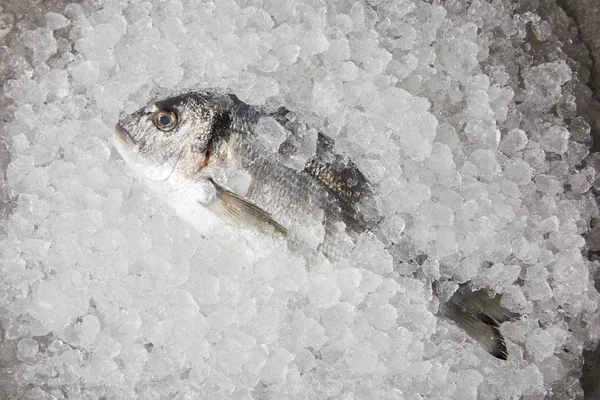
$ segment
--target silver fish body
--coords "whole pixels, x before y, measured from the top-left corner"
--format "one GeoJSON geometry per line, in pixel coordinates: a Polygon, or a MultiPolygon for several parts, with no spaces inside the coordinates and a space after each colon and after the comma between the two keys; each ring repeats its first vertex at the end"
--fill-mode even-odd
{"type": "MultiPolygon", "coordinates": [[[[325,235],[319,250],[332,259],[347,252],[360,233],[367,231],[377,234],[380,217],[376,211],[372,186],[349,158],[336,153],[333,140],[307,126],[286,109],[267,112],[246,104],[233,95],[214,92],[192,92],[152,103],[119,121],[115,130],[115,145],[130,168],[139,174],[156,190],[176,198],[187,208],[207,210],[212,216],[243,226],[251,226],[285,235],[288,227],[314,217],[324,225],[325,235]]],[[[440,304],[439,313],[455,322],[496,358],[507,359],[506,346],[498,325],[514,316],[499,305],[500,296],[491,298],[482,292],[472,292],[464,285],[446,301],[440,304]]],[[[219,223],[205,214],[199,214],[197,225],[219,223]]]]}
{"type": "MultiPolygon", "coordinates": [[[[132,169],[137,169],[156,190],[163,192],[180,192],[182,187],[193,185],[204,188],[214,185],[217,192],[221,190],[230,191],[264,211],[271,217],[262,221],[256,220],[258,227],[274,226],[279,232],[322,209],[324,217],[325,230],[330,233],[342,226],[352,238],[364,231],[374,227],[379,218],[374,210],[371,186],[350,159],[334,153],[333,141],[320,133],[314,135],[313,152],[298,169],[287,166],[298,151],[307,128],[302,122],[292,122],[288,110],[281,109],[274,113],[264,113],[242,102],[234,95],[211,93],[191,93],[150,104],[118,122],[115,132],[115,142],[119,151],[132,169]],[[267,119],[279,124],[287,136],[276,151],[270,151],[261,144],[261,122],[267,119]],[[156,125],[161,113],[171,113],[178,122],[171,130],[162,130],[156,125]],[[249,183],[246,187],[236,186],[233,178],[247,175],[249,183]]],[[[219,202],[217,196],[212,198],[203,192],[199,202],[220,216],[234,222],[243,222],[245,216],[232,214],[230,204],[219,202]]],[[[342,249],[332,238],[336,235],[328,234],[321,246],[322,251],[332,257],[342,249]]]]}

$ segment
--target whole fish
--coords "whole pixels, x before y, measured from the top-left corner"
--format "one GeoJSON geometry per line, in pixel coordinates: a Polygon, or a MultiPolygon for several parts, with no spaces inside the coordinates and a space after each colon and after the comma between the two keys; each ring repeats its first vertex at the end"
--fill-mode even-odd
{"type": "MultiPolygon", "coordinates": [[[[164,194],[177,209],[185,209],[185,214],[195,226],[212,226],[225,221],[238,226],[251,227],[285,236],[289,227],[321,214],[325,234],[319,250],[332,259],[346,253],[360,234],[367,231],[377,234],[379,222],[383,219],[376,212],[372,186],[349,158],[336,153],[333,140],[309,127],[293,113],[284,108],[269,112],[242,102],[235,95],[208,91],[187,93],[151,103],[130,115],[123,117],[115,127],[115,145],[128,166],[155,190],[164,194]]],[[[468,284],[456,285],[451,295],[443,296],[442,283],[433,281],[434,291],[440,300],[439,314],[454,321],[493,356],[506,360],[508,355],[505,341],[499,330],[499,324],[517,316],[500,306],[500,294],[492,298],[482,291],[471,291],[468,284]]]]}

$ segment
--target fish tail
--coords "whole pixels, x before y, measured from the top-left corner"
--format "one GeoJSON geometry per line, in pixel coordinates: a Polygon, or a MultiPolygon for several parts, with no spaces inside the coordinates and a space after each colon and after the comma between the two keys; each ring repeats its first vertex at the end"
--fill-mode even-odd
{"type": "Polygon", "coordinates": [[[469,336],[476,341],[493,356],[503,360],[507,360],[508,354],[505,339],[499,329],[500,324],[518,316],[500,305],[501,295],[490,297],[485,291],[470,291],[466,285],[459,288],[446,303],[440,305],[440,313],[453,321],[459,326],[464,329],[469,336]]]}

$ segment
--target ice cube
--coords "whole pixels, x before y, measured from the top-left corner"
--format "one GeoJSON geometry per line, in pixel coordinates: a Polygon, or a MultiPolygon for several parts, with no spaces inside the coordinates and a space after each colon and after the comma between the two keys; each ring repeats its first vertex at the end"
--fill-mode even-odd
{"type": "Polygon", "coordinates": [[[396,325],[396,319],[398,315],[396,308],[389,304],[386,304],[378,306],[372,307],[367,308],[364,312],[365,316],[371,325],[376,328],[384,331],[389,329],[396,325]]]}
{"type": "Polygon", "coordinates": [[[569,177],[568,181],[571,186],[571,190],[576,193],[584,193],[588,191],[591,187],[593,183],[596,178],[596,170],[589,166],[574,174],[569,177]]]}
{"type": "Polygon", "coordinates": [[[74,65],[72,64],[68,66],[68,71],[74,83],[78,85],[82,85],[87,86],[92,85],[97,82],[99,75],[99,70],[95,67],[93,61],[87,60],[80,63],[74,65]]]}
{"type": "Polygon", "coordinates": [[[313,87],[312,94],[312,98],[314,106],[321,114],[326,116],[335,113],[339,107],[339,100],[342,94],[340,85],[332,81],[327,82],[316,82],[313,87]]]}
{"type": "Polygon", "coordinates": [[[546,152],[550,152],[558,154],[562,154],[566,152],[568,147],[568,142],[570,137],[570,133],[565,127],[553,125],[548,127],[546,126],[542,127],[542,131],[536,136],[536,140],[540,143],[542,147],[546,152]]]}
{"type": "Polygon", "coordinates": [[[287,137],[287,134],[283,127],[272,117],[262,117],[259,121],[256,127],[257,137],[268,152],[275,153],[278,151],[279,147],[287,137]]]}
{"type": "Polygon", "coordinates": [[[296,45],[289,45],[279,48],[276,52],[276,56],[279,61],[280,62],[285,65],[290,65],[296,62],[297,59],[300,52],[300,47],[296,45]]]}
{"type": "Polygon", "coordinates": [[[65,27],[69,24],[69,20],[62,15],[54,12],[48,12],[45,14],[46,26],[49,30],[54,31],[65,27]]]}
{"type": "Polygon", "coordinates": [[[30,363],[35,362],[39,351],[39,344],[35,339],[26,337],[19,340],[17,344],[16,353],[17,358],[21,361],[30,363]]]}
{"type": "Polygon", "coordinates": [[[259,375],[264,382],[271,383],[282,382],[286,377],[288,370],[288,364],[293,360],[294,356],[283,348],[276,348],[266,361],[259,375]]]}
{"type": "Polygon", "coordinates": [[[590,133],[591,129],[590,126],[583,117],[577,116],[571,120],[570,126],[571,138],[576,141],[580,142],[587,143],[591,140],[590,133]]]}
{"type": "Polygon", "coordinates": [[[57,44],[51,29],[39,28],[33,31],[24,31],[22,38],[24,45],[32,50],[35,63],[45,62],[49,57],[57,51],[57,44]]]}
{"type": "Polygon", "coordinates": [[[516,153],[524,149],[528,143],[528,139],[526,134],[524,130],[518,129],[514,129],[507,133],[502,139],[499,146],[499,150],[505,154],[510,157],[514,156],[516,153]]]}
{"type": "Polygon", "coordinates": [[[547,331],[543,329],[539,328],[529,334],[526,339],[525,343],[527,351],[530,354],[538,360],[541,361],[549,357],[554,354],[555,348],[555,340],[553,336],[547,331]]]}
{"type": "Polygon", "coordinates": [[[82,338],[82,342],[86,344],[90,345],[94,342],[96,337],[100,331],[100,323],[97,317],[92,315],[88,315],[83,317],[81,325],[82,338]]]}
{"type": "Polygon", "coordinates": [[[562,61],[544,63],[524,70],[521,74],[527,91],[527,102],[535,111],[546,111],[556,104],[560,97],[561,93],[561,86],[567,81],[571,80],[572,74],[570,69],[565,62],[561,60],[562,61]]]}
{"type": "Polygon", "coordinates": [[[356,348],[351,350],[346,351],[345,359],[350,369],[354,374],[361,375],[369,374],[373,372],[376,366],[378,361],[378,354],[369,348],[356,348]]]}
{"type": "Polygon", "coordinates": [[[31,307],[31,313],[50,331],[59,330],[68,324],[70,320],[84,314],[88,307],[88,304],[86,295],[87,287],[82,284],[82,280],[80,272],[75,270],[71,270],[63,273],[50,280],[42,282],[33,295],[31,307]]]}

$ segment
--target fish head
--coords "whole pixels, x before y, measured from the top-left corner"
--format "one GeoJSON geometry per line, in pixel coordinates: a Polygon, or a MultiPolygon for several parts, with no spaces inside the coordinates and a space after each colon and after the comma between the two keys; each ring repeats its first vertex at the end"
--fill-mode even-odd
{"type": "Polygon", "coordinates": [[[122,117],[115,127],[114,138],[115,146],[130,168],[150,181],[161,182],[176,180],[190,180],[210,162],[212,149],[219,133],[228,122],[228,113],[225,107],[216,104],[200,94],[190,93],[150,103],[132,114],[122,117]]]}

